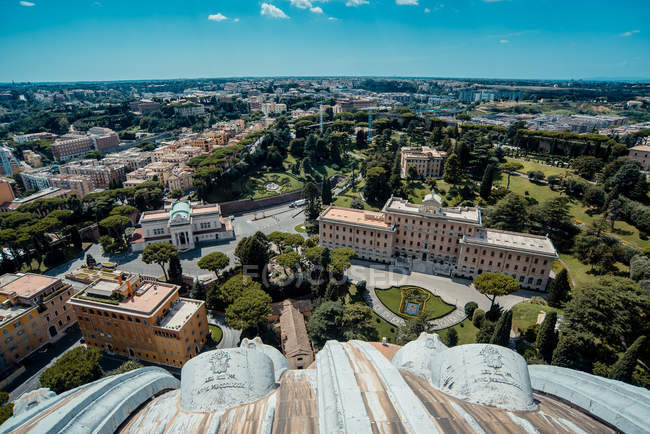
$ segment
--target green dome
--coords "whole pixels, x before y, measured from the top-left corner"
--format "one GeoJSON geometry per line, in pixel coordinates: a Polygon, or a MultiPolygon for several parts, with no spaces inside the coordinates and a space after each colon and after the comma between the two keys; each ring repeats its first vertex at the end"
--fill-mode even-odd
{"type": "Polygon", "coordinates": [[[172,205],[170,214],[170,218],[173,220],[177,214],[185,214],[181,217],[188,219],[191,212],[191,207],[189,201],[184,201],[182,202],[177,202],[172,205]]]}

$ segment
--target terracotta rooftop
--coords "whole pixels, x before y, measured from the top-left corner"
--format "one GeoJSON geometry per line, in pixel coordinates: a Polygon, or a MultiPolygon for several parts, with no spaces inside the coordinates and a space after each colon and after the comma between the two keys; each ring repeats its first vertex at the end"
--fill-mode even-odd
{"type": "Polygon", "coordinates": [[[24,298],[31,298],[45,290],[52,285],[60,281],[60,279],[36,274],[24,274],[26,275],[21,275],[0,287],[0,294],[7,295],[14,293],[19,297],[24,298]]]}
{"type": "Polygon", "coordinates": [[[378,212],[331,206],[318,218],[339,221],[343,223],[360,224],[386,229],[392,228],[392,224],[385,222],[383,213],[378,212]]]}
{"type": "Polygon", "coordinates": [[[290,300],[283,301],[283,309],[280,318],[280,322],[282,343],[282,347],[285,355],[290,358],[294,355],[308,353],[311,359],[306,362],[307,366],[313,359],[313,352],[306,328],[304,318],[298,309],[294,306],[290,300]]]}

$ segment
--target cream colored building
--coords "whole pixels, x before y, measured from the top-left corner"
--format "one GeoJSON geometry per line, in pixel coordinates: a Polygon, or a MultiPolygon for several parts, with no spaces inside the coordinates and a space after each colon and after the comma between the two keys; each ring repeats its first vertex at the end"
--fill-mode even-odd
{"type": "Polygon", "coordinates": [[[402,266],[406,266],[418,271],[462,276],[471,278],[485,272],[497,272],[511,275],[520,281],[522,287],[542,290],[546,288],[554,260],[557,256],[556,250],[548,237],[483,228],[480,208],[471,207],[457,208],[443,208],[438,206],[413,204],[401,198],[389,198],[381,212],[376,212],[329,206],[319,218],[320,244],[329,248],[353,248],[359,258],[402,266]]]}
{"type": "Polygon", "coordinates": [[[434,177],[438,177],[442,176],[444,165],[444,161],[447,155],[445,152],[439,151],[423,145],[423,147],[404,147],[401,151],[401,178],[407,178],[409,167],[414,166],[417,170],[421,178],[434,177]]]}

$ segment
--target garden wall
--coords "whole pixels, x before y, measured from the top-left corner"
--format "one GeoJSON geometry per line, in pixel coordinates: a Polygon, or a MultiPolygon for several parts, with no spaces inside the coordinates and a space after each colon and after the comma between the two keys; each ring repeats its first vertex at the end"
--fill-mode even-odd
{"type": "Polygon", "coordinates": [[[226,202],[220,204],[222,215],[231,215],[253,210],[272,206],[294,201],[300,199],[302,191],[300,190],[290,192],[265,198],[255,200],[250,198],[226,202]]]}

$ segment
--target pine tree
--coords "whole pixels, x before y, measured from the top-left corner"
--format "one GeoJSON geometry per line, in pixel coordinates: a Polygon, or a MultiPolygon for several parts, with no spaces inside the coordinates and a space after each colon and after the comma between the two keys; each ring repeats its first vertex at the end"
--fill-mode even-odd
{"type": "Polygon", "coordinates": [[[488,164],[484,172],[480,186],[480,195],[483,199],[487,200],[491,193],[493,183],[495,167],[494,164],[488,164]]]}
{"type": "Polygon", "coordinates": [[[326,176],[322,182],[321,194],[322,202],[323,205],[327,205],[331,204],[332,200],[332,194],[331,185],[329,180],[326,176]]]}
{"type": "Polygon", "coordinates": [[[557,312],[552,312],[547,314],[539,329],[535,345],[539,353],[546,362],[550,362],[552,358],[554,350],[557,344],[557,335],[555,331],[555,327],[557,320],[557,312]]]}
{"type": "Polygon", "coordinates": [[[547,300],[548,305],[552,307],[561,307],[562,303],[567,301],[570,290],[570,286],[568,278],[568,273],[566,269],[562,269],[551,283],[549,293],[547,300]]]}
{"type": "Polygon", "coordinates": [[[168,269],[169,277],[169,281],[175,284],[180,285],[182,284],[182,267],[178,255],[174,255],[176,256],[171,257],[169,263],[169,271],[168,269]]]}
{"type": "Polygon", "coordinates": [[[629,383],[632,381],[632,376],[637,363],[638,356],[640,351],[643,347],[646,340],[646,336],[639,336],[634,342],[626,351],[620,359],[614,364],[610,373],[610,378],[629,383]]]}
{"type": "Polygon", "coordinates": [[[206,300],[206,291],[205,286],[204,284],[197,280],[198,281],[194,282],[193,286],[190,292],[190,297],[194,299],[201,300],[206,300]]]}
{"type": "Polygon", "coordinates": [[[510,333],[512,326],[512,311],[508,310],[502,314],[497,323],[494,331],[489,343],[502,346],[507,347],[510,341],[510,333]]]}

